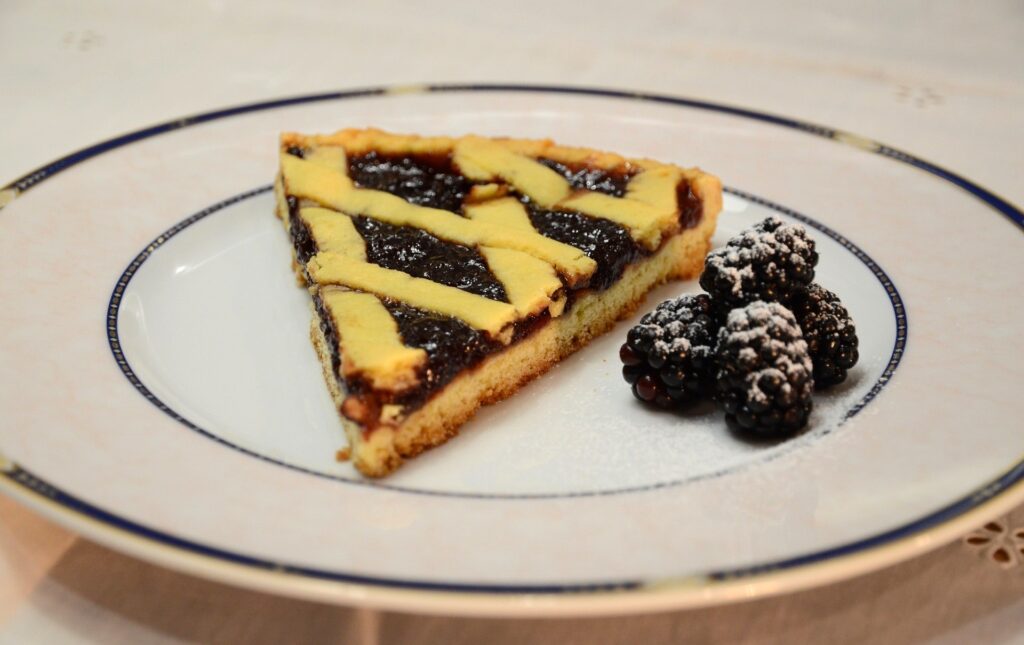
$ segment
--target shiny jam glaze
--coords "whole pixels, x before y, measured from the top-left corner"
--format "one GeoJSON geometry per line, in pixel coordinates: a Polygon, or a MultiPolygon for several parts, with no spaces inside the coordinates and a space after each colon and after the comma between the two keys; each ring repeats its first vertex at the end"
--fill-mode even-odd
{"type": "Polygon", "coordinates": [[[414,227],[396,226],[365,217],[354,217],[353,221],[358,231],[365,241],[367,260],[382,267],[400,271],[502,302],[509,302],[502,284],[495,278],[483,257],[476,249],[444,241],[425,231],[414,227]]]}
{"type": "Polygon", "coordinates": [[[568,181],[572,188],[579,190],[584,189],[602,193],[616,197],[624,196],[628,182],[633,173],[622,170],[605,170],[589,168],[585,166],[572,166],[549,159],[540,158],[538,162],[559,173],[568,181]]]}
{"type": "Polygon", "coordinates": [[[462,203],[471,186],[472,182],[457,172],[452,165],[450,157],[443,155],[383,156],[374,151],[364,155],[349,157],[348,162],[348,174],[360,187],[387,192],[414,204],[456,212],[461,212],[462,203]]]}
{"type": "Polygon", "coordinates": [[[699,198],[695,195],[690,186],[689,182],[682,180],[677,187],[677,204],[680,211],[679,219],[680,225],[683,230],[694,228],[700,221],[702,214],[702,204],[699,198]]]}
{"type": "Polygon", "coordinates": [[[625,228],[611,221],[572,212],[542,209],[527,201],[526,206],[531,222],[536,230],[545,236],[578,248],[597,263],[597,270],[588,283],[589,288],[601,290],[607,288],[619,278],[627,265],[646,253],[644,249],[636,244],[625,228]]]}

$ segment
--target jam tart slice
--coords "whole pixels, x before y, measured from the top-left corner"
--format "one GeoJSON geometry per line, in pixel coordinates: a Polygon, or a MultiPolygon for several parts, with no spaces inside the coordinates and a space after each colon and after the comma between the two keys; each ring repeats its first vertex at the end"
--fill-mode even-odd
{"type": "Polygon", "coordinates": [[[668,280],[694,277],[700,272],[722,203],[720,180],[700,170],[581,148],[564,147],[547,140],[429,137],[350,129],[327,135],[284,134],[281,138],[280,171],[275,185],[276,211],[291,239],[296,279],[311,292],[314,314],[310,337],[321,361],[326,382],[340,412],[355,466],[367,477],[386,476],[411,457],[452,437],[480,406],[502,400],[635,310],[650,289],[668,280]]]}

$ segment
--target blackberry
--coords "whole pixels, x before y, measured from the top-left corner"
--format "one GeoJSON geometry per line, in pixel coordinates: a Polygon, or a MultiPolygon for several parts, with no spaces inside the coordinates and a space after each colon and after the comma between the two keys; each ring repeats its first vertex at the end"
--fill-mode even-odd
{"type": "Polygon", "coordinates": [[[814,384],[812,363],[800,328],[793,314],[781,304],[756,301],[743,308],[735,309],[729,314],[725,325],[719,332],[716,347],[718,396],[725,409],[727,420],[738,425],[742,430],[763,438],[780,438],[794,435],[806,425],[812,408],[811,396],[814,384]]]}
{"type": "Polygon", "coordinates": [[[759,300],[788,305],[795,294],[810,284],[814,277],[814,268],[818,260],[815,244],[802,225],[785,223],[773,215],[729,240],[724,247],[707,254],[704,270],[700,277],[699,283],[725,311],[759,300]]]}
{"type": "Polygon", "coordinates": [[[712,315],[713,307],[711,299],[704,294],[687,295],[660,303],[655,310],[644,315],[639,324],[629,330],[626,343],[619,349],[623,376],[632,387],[633,394],[639,399],[665,408],[684,407],[712,393],[714,383],[714,344],[718,326],[712,315]]]}
{"type": "Polygon", "coordinates": [[[854,366],[858,359],[858,339],[853,321],[837,295],[813,282],[809,287],[794,298],[792,310],[802,330],[812,360],[815,384],[819,389],[840,383],[845,380],[848,370],[854,366]]]}

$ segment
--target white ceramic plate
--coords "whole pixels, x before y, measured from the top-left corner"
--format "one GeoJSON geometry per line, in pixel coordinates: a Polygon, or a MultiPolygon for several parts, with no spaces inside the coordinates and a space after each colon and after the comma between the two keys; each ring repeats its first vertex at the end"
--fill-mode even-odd
{"type": "MultiPolygon", "coordinates": [[[[335,93],[224,110],[149,128],[68,156],[0,192],[0,488],[92,539],[161,564],[229,582],[308,598],[417,611],[511,615],[646,611],[748,598],[822,583],[879,567],[935,546],[1024,499],[1019,403],[1022,309],[1014,304],[1023,268],[1020,211],[966,180],[903,153],[847,134],[771,116],[686,100],[564,88],[448,87],[335,93]],[[757,446],[732,435],[713,408],[682,416],[653,412],[635,403],[619,374],[617,349],[632,321],[626,321],[508,401],[484,411],[453,441],[416,459],[386,481],[368,482],[333,455],[345,442],[308,340],[308,296],[293,283],[285,234],[273,216],[269,185],[276,167],[276,135],[281,130],[322,131],[364,125],[425,133],[478,133],[538,137],[701,166],[720,175],[729,188],[716,244],[771,213],[807,223],[820,248],[819,281],[841,295],[858,323],[862,359],[844,386],[818,397],[809,432],[789,442],[757,446]]],[[[698,287],[679,282],[652,293],[647,306],[698,287]]]]}

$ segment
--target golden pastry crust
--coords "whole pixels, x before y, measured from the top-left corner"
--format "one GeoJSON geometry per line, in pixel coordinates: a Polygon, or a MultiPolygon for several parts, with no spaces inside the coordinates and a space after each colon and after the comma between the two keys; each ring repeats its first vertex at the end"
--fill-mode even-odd
{"type": "Polygon", "coordinates": [[[702,171],[585,148],[559,146],[548,140],[423,137],[350,129],[326,135],[282,134],[282,172],[275,185],[277,214],[290,229],[287,194],[300,199],[303,226],[311,231],[320,251],[305,267],[292,258],[297,277],[313,291],[337,284],[449,315],[509,342],[512,322],[544,314],[543,322],[529,334],[492,353],[409,409],[393,404],[384,390],[381,397],[349,396],[332,366],[331,346],[315,313],[310,333],[329,389],[343,419],[354,464],[365,476],[380,477],[392,472],[406,459],[450,439],[479,407],[505,398],[635,310],[650,289],[670,279],[695,277],[701,269],[721,206],[721,185],[718,178],[702,171]],[[447,242],[475,247],[507,290],[510,305],[474,296],[434,303],[422,294],[446,291],[439,283],[421,284],[422,280],[368,263],[346,215],[361,215],[399,226],[416,226],[447,242]],[[464,216],[410,204],[393,195],[358,187],[347,176],[347,157],[372,152],[388,155],[438,155],[451,159],[462,174],[476,182],[464,203],[464,216]],[[603,290],[580,288],[596,265],[577,249],[542,237],[535,231],[521,203],[509,194],[513,191],[530,196],[534,203],[613,221],[631,234],[635,243],[649,251],[629,264],[619,279],[603,290]],[[628,179],[623,197],[572,189],[560,174],[537,162],[540,157],[572,168],[611,171],[628,179]],[[700,215],[691,229],[680,220],[680,184],[699,200],[700,215]],[[567,292],[573,291],[572,306],[565,308],[567,292]],[[302,159],[286,153],[300,147],[302,159]],[[331,214],[346,221],[331,222],[331,214]]]}

